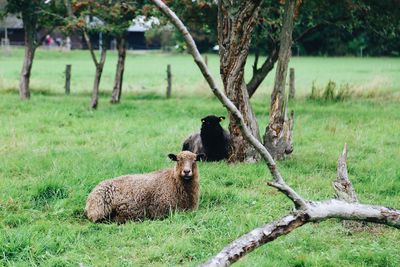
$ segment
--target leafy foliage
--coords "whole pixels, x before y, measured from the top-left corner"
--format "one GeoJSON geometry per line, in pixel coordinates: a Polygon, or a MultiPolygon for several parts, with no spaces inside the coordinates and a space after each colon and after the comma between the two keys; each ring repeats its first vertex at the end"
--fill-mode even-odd
{"type": "Polygon", "coordinates": [[[111,1],[105,0],[101,1],[87,0],[85,1],[72,1],[72,12],[76,19],[71,21],[68,27],[87,30],[90,33],[96,32],[97,33],[101,32],[106,35],[110,35],[119,36],[124,34],[129,26],[131,25],[132,21],[137,15],[138,8],[127,1],[111,1]]]}
{"type": "Polygon", "coordinates": [[[40,45],[41,39],[45,36],[38,36],[38,32],[43,29],[47,32],[49,32],[53,29],[64,24],[64,17],[66,13],[66,9],[64,4],[62,0],[52,1],[48,2],[50,3],[45,3],[45,1],[39,0],[8,0],[5,9],[5,14],[15,14],[23,20],[24,29],[29,37],[27,41],[32,43],[37,46],[40,45]]]}
{"type": "MultiPolygon", "coordinates": [[[[309,54],[322,54],[335,55],[358,54],[360,47],[365,49],[365,54],[376,55],[396,55],[400,49],[400,27],[398,22],[400,18],[400,8],[397,0],[382,1],[378,0],[309,0],[297,2],[293,37],[295,46],[299,48],[301,52],[309,54]]],[[[217,42],[217,6],[214,1],[203,0],[199,1],[176,1],[170,0],[166,2],[178,15],[188,27],[195,39],[200,45],[201,50],[208,49],[217,42]],[[209,43],[206,46],[203,42],[209,43]]],[[[253,35],[251,49],[267,55],[272,51],[274,47],[279,46],[279,36],[284,1],[266,0],[262,4],[259,15],[258,25],[253,35]]]]}

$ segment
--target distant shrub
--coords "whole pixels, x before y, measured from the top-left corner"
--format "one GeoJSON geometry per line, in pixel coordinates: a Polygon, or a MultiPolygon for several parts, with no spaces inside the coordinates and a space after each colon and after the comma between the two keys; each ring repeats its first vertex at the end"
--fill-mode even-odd
{"type": "Polygon", "coordinates": [[[37,187],[36,191],[32,197],[32,200],[36,206],[42,206],[47,204],[55,200],[59,199],[63,199],[67,197],[68,197],[68,192],[66,188],[62,185],[55,183],[48,183],[37,187]]]}
{"type": "Polygon", "coordinates": [[[176,42],[175,32],[174,28],[167,25],[168,26],[154,27],[145,32],[145,40],[147,47],[154,48],[160,47],[164,51],[171,51],[176,42]]]}
{"type": "Polygon", "coordinates": [[[350,99],[353,94],[353,92],[348,84],[344,84],[337,88],[337,86],[335,82],[330,80],[326,86],[324,87],[326,88],[320,88],[315,85],[315,82],[312,83],[311,93],[308,99],[315,100],[326,102],[334,102],[343,101],[349,99],[350,99]]]}

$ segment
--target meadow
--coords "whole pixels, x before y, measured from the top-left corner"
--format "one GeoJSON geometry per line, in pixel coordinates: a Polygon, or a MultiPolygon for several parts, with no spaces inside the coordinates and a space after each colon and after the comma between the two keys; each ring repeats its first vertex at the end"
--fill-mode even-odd
{"type": "MultiPolygon", "coordinates": [[[[263,161],[256,164],[199,163],[201,178],[201,200],[198,212],[174,213],[164,220],[132,222],[123,225],[91,223],[82,215],[87,195],[97,183],[105,179],[129,173],[140,173],[173,166],[166,154],[179,152],[183,140],[200,126],[200,119],[208,114],[227,115],[226,109],[213,97],[189,55],[128,53],[122,104],[110,105],[109,100],[114,74],[115,53],[109,53],[102,83],[99,110],[93,111],[88,108],[94,68],[87,51],[62,52],[39,50],[32,72],[32,100],[22,103],[16,90],[23,52],[15,49],[10,55],[0,54],[0,266],[91,266],[195,266],[205,261],[231,241],[254,228],[279,218],[291,210],[292,204],[283,195],[267,185],[270,176],[263,161]],[[63,95],[63,72],[66,64],[72,64],[72,79],[71,96],[63,95]],[[165,100],[166,64],[171,64],[173,72],[173,97],[165,100]]],[[[400,60],[391,58],[295,58],[290,62],[296,69],[298,97],[289,103],[295,113],[294,150],[292,158],[277,163],[287,182],[307,199],[322,200],[333,196],[332,183],[336,175],[336,162],[345,142],[349,145],[348,172],[361,202],[400,208],[400,132],[399,83],[400,60]],[[313,82],[323,86],[330,80],[343,84],[350,84],[352,89],[370,92],[360,97],[354,96],[342,101],[311,100],[307,98],[313,82]]],[[[400,230],[372,224],[362,230],[350,231],[337,220],[329,220],[318,224],[309,224],[253,252],[238,262],[236,266],[400,266],[400,230]]],[[[269,94],[273,80],[272,74],[251,100],[263,134],[268,118],[269,94]]],[[[216,55],[208,55],[213,75],[218,78],[218,59],[216,55]]],[[[248,76],[252,66],[247,66],[248,76]]]]}

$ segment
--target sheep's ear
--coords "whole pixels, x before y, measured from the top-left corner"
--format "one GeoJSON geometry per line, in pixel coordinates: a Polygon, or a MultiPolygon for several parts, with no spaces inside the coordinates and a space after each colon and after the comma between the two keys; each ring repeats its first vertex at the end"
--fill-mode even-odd
{"type": "Polygon", "coordinates": [[[201,121],[203,124],[205,122],[205,118],[202,118],[201,121]]]}
{"type": "Polygon", "coordinates": [[[174,154],[168,154],[168,157],[173,161],[177,161],[177,156],[174,154]]]}
{"type": "Polygon", "coordinates": [[[219,119],[221,123],[223,120],[225,120],[225,117],[224,116],[220,116],[219,119]]]}
{"type": "Polygon", "coordinates": [[[196,157],[196,161],[201,161],[205,160],[205,154],[203,153],[199,153],[201,154],[197,154],[196,157]]]}

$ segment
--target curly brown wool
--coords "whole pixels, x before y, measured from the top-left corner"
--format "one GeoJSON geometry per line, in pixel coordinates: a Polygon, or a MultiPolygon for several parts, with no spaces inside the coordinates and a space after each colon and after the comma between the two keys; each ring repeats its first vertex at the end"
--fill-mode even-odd
{"type": "Polygon", "coordinates": [[[199,176],[197,162],[203,155],[197,155],[188,151],[182,151],[177,155],[169,154],[169,157],[176,162],[176,167],[144,174],[135,174],[123,176],[104,181],[97,185],[89,195],[86,203],[85,214],[91,222],[114,221],[119,223],[123,223],[129,220],[141,220],[146,218],[153,219],[162,218],[168,216],[172,210],[185,211],[196,210],[199,202],[199,176]]]}

